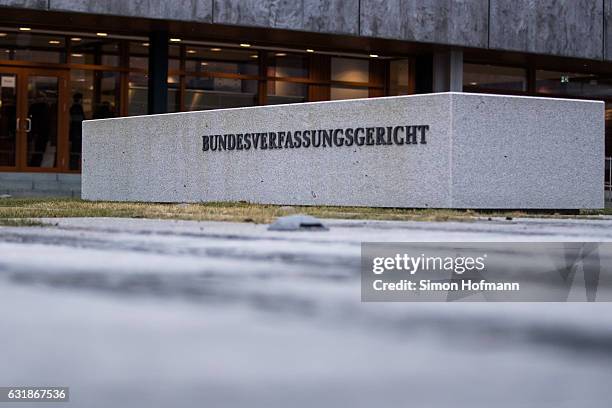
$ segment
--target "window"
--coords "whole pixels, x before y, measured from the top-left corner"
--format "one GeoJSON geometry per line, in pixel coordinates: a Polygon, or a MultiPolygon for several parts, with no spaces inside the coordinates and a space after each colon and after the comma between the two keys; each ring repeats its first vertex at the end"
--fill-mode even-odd
{"type": "Polygon", "coordinates": [[[78,64],[107,65],[115,67],[120,65],[119,52],[119,41],[117,40],[100,37],[91,38],[83,37],[71,37],[70,42],[70,62],[78,64]]]}
{"type": "Polygon", "coordinates": [[[308,86],[307,82],[309,74],[309,61],[307,55],[293,54],[289,54],[285,52],[267,52],[267,74],[268,78],[267,85],[267,104],[276,104],[304,102],[308,100],[308,86]]]}
{"type": "Polygon", "coordinates": [[[606,98],[612,98],[612,79],[593,74],[560,72],[554,71],[536,70],[536,92],[547,95],[564,95],[597,99],[606,98]]]}
{"type": "MultiPolygon", "coordinates": [[[[180,102],[180,80],[184,81],[183,105],[182,109],[186,111],[253,106],[258,104],[258,87],[259,73],[258,53],[255,51],[215,46],[197,46],[185,45],[185,70],[184,74],[177,83],[176,89],[177,101],[180,102]]],[[[177,112],[182,107],[176,106],[177,112]]]]}
{"type": "Polygon", "coordinates": [[[365,98],[369,97],[369,60],[364,59],[346,58],[331,58],[331,79],[330,100],[365,98]]]}
{"type": "Polygon", "coordinates": [[[6,30],[0,29],[0,60],[16,60],[49,63],[61,63],[65,62],[65,37],[62,35],[49,35],[35,34],[27,32],[13,32],[6,30]]]}
{"type": "Polygon", "coordinates": [[[527,70],[524,68],[508,67],[491,65],[485,65],[465,63],[464,67],[463,84],[464,90],[492,90],[522,92],[527,92],[527,70]]]}
{"type": "Polygon", "coordinates": [[[257,104],[257,81],[226,78],[214,78],[186,76],[185,107],[186,111],[252,106],[257,104]]]}
{"type": "Polygon", "coordinates": [[[148,106],[148,77],[147,73],[148,69],[148,48],[149,44],[146,42],[130,42],[129,47],[129,67],[130,71],[128,77],[128,110],[127,114],[130,116],[135,115],[143,115],[147,114],[148,106]]]}
{"type": "Polygon", "coordinates": [[[410,64],[410,59],[402,59],[400,60],[392,60],[389,64],[389,88],[388,95],[409,95],[414,93],[414,87],[412,83],[410,64]]]}

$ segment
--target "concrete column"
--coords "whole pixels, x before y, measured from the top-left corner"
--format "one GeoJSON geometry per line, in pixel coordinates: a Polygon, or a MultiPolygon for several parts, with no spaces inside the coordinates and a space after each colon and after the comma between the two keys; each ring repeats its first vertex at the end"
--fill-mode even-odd
{"type": "Polygon", "coordinates": [[[433,92],[445,92],[450,91],[459,92],[463,91],[463,51],[458,49],[454,49],[449,51],[435,52],[433,58],[433,92]]]}
{"type": "Polygon", "coordinates": [[[163,31],[153,31],[149,37],[149,56],[148,89],[148,114],[166,113],[168,111],[167,107],[168,91],[167,81],[168,71],[168,48],[169,36],[167,32],[163,31]]]}

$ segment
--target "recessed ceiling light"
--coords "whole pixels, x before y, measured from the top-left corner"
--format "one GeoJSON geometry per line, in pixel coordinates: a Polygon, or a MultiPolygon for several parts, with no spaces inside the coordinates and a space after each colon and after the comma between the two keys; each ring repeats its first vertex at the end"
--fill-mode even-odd
{"type": "Polygon", "coordinates": [[[27,27],[20,27],[19,30],[22,31],[31,31],[31,28],[27,27]]]}
{"type": "Polygon", "coordinates": [[[247,48],[251,46],[250,44],[246,43],[241,43],[240,45],[241,47],[245,47],[247,48]]]}
{"type": "Polygon", "coordinates": [[[310,53],[314,53],[315,51],[312,49],[306,49],[306,52],[310,53]]]}
{"type": "Polygon", "coordinates": [[[108,35],[108,34],[103,32],[100,32],[96,33],[97,36],[102,37],[107,37],[108,35]]]}
{"type": "Polygon", "coordinates": [[[373,58],[377,58],[379,57],[378,54],[370,54],[369,57],[373,58]]]}
{"type": "Polygon", "coordinates": [[[221,51],[221,48],[211,48],[210,51],[217,52],[221,51]]]}
{"type": "Polygon", "coordinates": [[[0,37],[5,37],[9,34],[6,33],[0,32],[0,37]]]}
{"type": "Polygon", "coordinates": [[[78,58],[83,57],[83,54],[75,53],[71,54],[72,57],[76,57],[78,58]]]}
{"type": "Polygon", "coordinates": [[[196,52],[196,50],[190,49],[186,51],[188,52],[186,53],[191,54],[195,54],[196,52]]]}
{"type": "Polygon", "coordinates": [[[170,38],[170,42],[181,42],[181,39],[179,38],[170,38]]]}
{"type": "Polygon", "coordinates": [[[54,45],[60,44],[60,41],[56,40],[49,40],[48,43],[54,45]]]}
{"type": "Polygon", "coordinates": [[[275,54],[275,55],[279,57],[282,57],[288,55],[285,53],[280,52],[275,54]]]}
{"type": "Polygon", "coordinates": [[[141,44],[142,46],[147,47],[149,46],[149,43],[147,42],[145,42],[141,44]]]}
{"type": "Polygon", "coordinates": [[[78,37],[74,37],[70,39],[72,40],[70,41],[77,42],[81,41],[81,38],[78,37]]]}
{"type": "Polygon", "coordinates": [[[254,54],[250,56],[250,57],[255,59],[259,57],[258,56],[257,54],[254,54]]]}

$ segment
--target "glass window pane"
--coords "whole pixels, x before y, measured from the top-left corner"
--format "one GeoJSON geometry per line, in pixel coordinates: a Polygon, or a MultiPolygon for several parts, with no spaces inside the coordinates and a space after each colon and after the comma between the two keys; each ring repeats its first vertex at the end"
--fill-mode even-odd
{"type": "Polygon", "coordinates": [[[0,166],[15,166],[16,152],[16,141],[17,85],[17,78],[15,74],[0,74],[0,141],[0,166]]]}
{"type": "Polygon", "coordinates": [[[267,104],[274,104],[297,103],[307,101],[308,97],[308,85],[300,83],[287,82],[283,81],[267,81],[267,104]]]}
{"type": "Polygon", "coordinates": [[[130,56],[129,63],[129,67],[133,69],[134,68],[143,70],[148,71],[148,58],[146,57],[138,57],[130,56]]]}
{"type": "Polygon", "coordinates": [[[148,99],[148,76],[144,73],[136,72],[132,72],[129,74],[128,93],[128,116],[139,115],[147,115],[148,99]]]}
{"type": "Polygon", "coordinates": [[[369,83],[369,61],[364,59],[344,58],[332,58],[331,63],[331,81],[337,81],[356,82],[369,83]]]}
{"type": "Polygon", "coordinates": [[[593,74],[573,73],[537,70],[536,73],[536,91],[541,94],[564,95],[594,98],[598,99],[612,97],[612,80],[608,78],[593,74]]]}
{"type": "Polygon", "coordinates": [[[71,78],[70,82],[71,92],[71,103],[69,111],[69,166],[70,170],[79,170],[81,165],[82,130],[81,125],[83,120],[91,119],[93,115],[94,75],[94,71],[76,70],[71,70],[71,78]]]}
{"type": "Polygon", "coordinates": [[[180,112],[180,101],[179,97],[180,81],[180,77],[177,75],[173,76],[169,76],[167,81],[168,85],[167,106],[168,112],[180,112]]]}
{"type": "Polygon", "coordinates": [[[143,57],[147,58],[149,51],[149,43],[147,42],[130,42],[129,45],[129,52],[131,56],[143,57]]]}
{"type": "Polygon", "coordinates": [[[288,54],[284,52],[268,52],[268,70],[267,75],[271,77],[279,77],[284,78],[288,77],[299,78],[308,78],[308,58],[305,56],[297,54],[288,54]]]}
{"type": "Polygon", "coordinates": [[[363,98],[368,98],[369,94],[368,88],[359,87],[352,87],[340,86],[332,85],[330,95],[330,100],[356,99],[363,98]]]}
{"type": "Polygon", "coordinates": [[[252,51],[214,47],[202,47],[188,46],[186,50],[186,61],[185,68],[187,72],[218,72],[247,75],[258,75],[258,52],[252,51]]]}
{"type": "Polygon", "coordinates": [[[117,66],[119,65],[119,44],[116,40],[100,37],[93,38],[79,37],[73,37],[70,39],[71,45],[71,63],[86,64],[117,66]]]}
{"type": "Polygon", "coordinates": [[[169,60],[168,69],[171,71],[176,71],[180,70],[180,60],[178,59],[171,59],[169,60]]]}
{"type": "Polygon", "coordinates": [[[185,104],[185,110],[189,111],[198,110],[252,106],[257,104],[257,81],[253,80],[248,80],[221,78],[211,78],[187,76],[186,81],[185,104]]]}
{"type": "Polygon", "coordinates": [[[175,58],[180,58],[180,46],[178,45],[169,45],[168,52],[170,57],[175,58]]]}
{"type": "Polygon", "coordinates": [[[101,71],[96,71],[95,73],[94,90],[93,119],[109,118],[119,116],[120,74],[116,72],[101,71]]]}
{"type": "Polygon", "coordinates": [[[4,59],[28,61],[54,63],[61,63],[65,61],[65,38],[60,35],[41,35],[24,32],[3,32],[0,36],[0,59],[4,59]]]}
{"type": "Polygon", "coordinates": [[[464,88],[474,88],[498,90],[521,91],[527,91],[527,71],[523,68],[507,67],[488,65],[470,64],[466,63],[464,66],[463,82],[464,88]]]}
{"type": "Polygon", "coordinates": [[[390,61],[389,88],[389,95],[407,95],[412,94],[412,87],[410,83],[410,60],[406,59],[396,60],[390,61]]]}
{"type": "Polygon", "coordinates": [[[57,146],[58,102],[59,80],[57,77],[49,76],[30,76],[28,79],[28,89],[27,100],[28,106],[26,130],[27,128],[27,166],[32,167],[39,167],[52,168],[56,166],[57,146]]]}

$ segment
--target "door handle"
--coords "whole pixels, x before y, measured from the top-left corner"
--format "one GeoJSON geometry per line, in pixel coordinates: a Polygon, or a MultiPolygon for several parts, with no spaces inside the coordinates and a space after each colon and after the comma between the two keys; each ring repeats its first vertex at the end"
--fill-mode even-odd
{"type": "Polygon", "coordinates": [[[26,118],[26,129],[25,129],[28,134],[31,130],[31,124],[32,122],[30,118],[26,118]]]}

